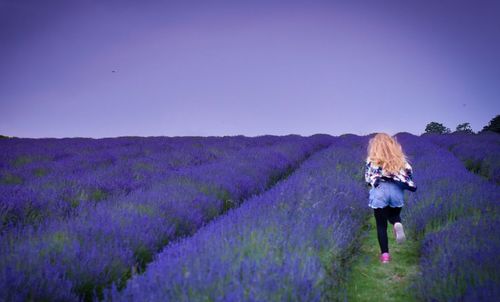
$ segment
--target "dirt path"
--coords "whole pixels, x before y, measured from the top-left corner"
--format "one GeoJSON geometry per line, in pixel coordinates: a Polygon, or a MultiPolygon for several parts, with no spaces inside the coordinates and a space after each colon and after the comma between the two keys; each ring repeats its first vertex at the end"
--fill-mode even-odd
{"type": "Polygon", "coordinates": [[[415,301],[411,288],[412,280],[418,277],[418,244],[412,240],[408,240],[400,245],[396,244],[392,231],[392,224],[388,225],[389,249],[392,259],[391,263],[385,264],[381,264],[379,260],[380,251],[377,239],[375,219],[371,214],[365,227],[366,231],[361,237],[362,243],[360,249],[354,259],[348,281],[348,301],[415,301]]]}

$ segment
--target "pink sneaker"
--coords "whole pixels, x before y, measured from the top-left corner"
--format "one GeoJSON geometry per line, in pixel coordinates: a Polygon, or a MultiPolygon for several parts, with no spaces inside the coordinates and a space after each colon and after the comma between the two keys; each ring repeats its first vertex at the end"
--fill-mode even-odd
{"type": "Polygon", "coordinates": [[[389,253],[382,253],[380,256],[380,260],[382,263],[386,263],[390,262],[391,258],[389,253]]]}
{"type": "Polygon", "coordinates": [[[405,241],[406,238],[405,235],[404,231],[403,226],[400,222],[396,222],[393,227],[393,229],[396,240],[397,243],[400,244],[405,241]]]}

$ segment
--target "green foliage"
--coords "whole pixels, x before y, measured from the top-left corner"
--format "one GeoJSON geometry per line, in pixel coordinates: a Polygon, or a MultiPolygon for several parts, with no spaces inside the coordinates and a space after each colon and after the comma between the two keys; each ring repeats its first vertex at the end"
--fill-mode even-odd
{"type": "Polygon", "coordinates": [[[457,125],[455,133],[456,132],[463,133],[474,134],[474,133],[470,125],[470,123],[466,122],[467,123],[462,123],[458,125],[457,125]]]}
{"type": "Polygon", "coordinates": [[[9,137],[8,136],[0,135],[0,139],[8,139],[9,137]]]}
{"type": "Polygon", "coordinates": [[[478,174],[481,169],[481,161],[477,160],[478,161],[471,159],[466,159],[464,162],[466,168],[470,171],[474,173],[478,174]]]}
{"type": "Polygon", "coordinates": [[[426,125],[425,132],[426,133],[444,134],[452,132],[451,131],[451,130],[443,125],[443,124],[435,122],[431,122],[426,125]]]}
{"type": "Polygon", "coordinates": [[[20,167],[24,165],[32,162],[33,160],[33,158],[29,156],[23,155],[21,155],[15,159],[13,163],[14,167],[20,167]]]}
{"type": "Polygon", "coordinates": [[[43,168],[35,168],[37,169],[33,169],[33,175],[38,177],[42,177],[46,175],[48,173],[47,169],[43,168]]]}
{"type": "Polygon", "coordinates": [[[68,234],[63,231],[58,231],[51,235],[51,236],[47,242],[48,242],[48,250],[50,250],[52,254],[53,253],[60,253],[64,250],[65,245],[70,243],[70,239],[68,235],[68,234]]]}
{"type": "Polygon", "coordinates": [[[419,251],[419,243],[411,238],[410,238],[402,244],[396,244],[390,223],[388,229],[388,233],[389,245],[392,261],[386,264],[381,264],[378,257],[380,253],[377,237],[375,220],[372,214],[369,220],[366,230],[365,237],[361,239],[362,245],[358,250],[359,254],[352,265],[349,274],[347,289],[347,301],[417,301],[411,287],[414,281],[422,277],[418,271],[419,251]]]}
{"type": "Polygon", "coordinates": [[[470,158],[468,158],[464,160],[464,164],[467,169],[472,172],[479,175],[491,180],[492,176],[491,162],[490,160],[492,159],[475,160],[470,158]]]}
{"type": "Polygon", "coordinates": [[[104,200],[107,196],[108,194],[105,192],[99,189],[96,189],[92,191],[90,195],[90,199],[95,201],[99,201],[104,200]]]}
{"type": "Polygon", "coordinates": [[[79,206],[82,201],[91,201],[98,202],[103,200],[107,198],[108,197],[108,193],[100,189],[96,188],[96,189],[87,190],[83,189],[79,191],[76,195],[70,196],[63,196],[63,200],[69,203],[71,207],[71,208],[75,208],[79,206]]]}
{"type": "Polygon", "coordinates": [[[271,174],[266,185],[266,190],[267,190],[274,186],[280,181],[285,179],[292,174],[294,170],[294,166],[292,165],[288,165],[285,170],[284,172],[278,171],[271,174]]]}
{"type": "Polygon", "coordinates": [[[488,125],[484,126],[482,130],[479,132],[491,131],[496,133],[500,133],[500,115],[498,115],[492,119],[489,123],[488,125]]]}
{"type": "Polygon", "coordinates": [[[149,250],[147,247],[140,245],[142,246],[137,247],[134,252],[134,256],[137,262],[140,271],[144,271],[146,267],[147,263],[151,262],[153,258],[153,251],[149,250]]]}
{"type": "Polygon", "coordinates": [[[223,207],[222,211],[223,213],[236,206],[236,205],[235,201],[229,198],[225,199],[223,199],[223,207]]]}
{"type": "Polygon", "coordinates": [[[21,184],[23,183],[23,179],[19,176],[6,172],[3,177],[0,179],[2,183],[7,184],[21,184]]]}

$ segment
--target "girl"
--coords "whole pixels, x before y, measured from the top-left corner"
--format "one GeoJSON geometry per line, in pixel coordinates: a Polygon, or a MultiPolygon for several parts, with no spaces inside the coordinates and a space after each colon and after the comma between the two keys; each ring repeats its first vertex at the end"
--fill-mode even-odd
{"type": "Polygon", "coordinates": [[[393,225],[393,230],[397,243],[402,243],[405,239],[405,235],[401,221],[400,214],[404,201],[404,189],[415,192],[416,188],[412,178],[412,168],[408,162],[407,157],[404,153],[401,146],[395,138],[385,133],[378,133],[369,141],[368,148],[368,155],[365,166],[365,182],[371,186],[369,193],[369,206],[374,209],[374,214],[377,226],[377,235],[381,252],[380,259],[382,263],[388,263],[390,260],[387,235],[387,220],[393,225]]]}

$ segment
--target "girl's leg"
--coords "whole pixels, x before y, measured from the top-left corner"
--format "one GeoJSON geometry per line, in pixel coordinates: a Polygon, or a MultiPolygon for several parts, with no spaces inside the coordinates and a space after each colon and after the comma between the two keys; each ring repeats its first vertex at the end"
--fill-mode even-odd
{"type": "Polygon", "coordinates": [[[403,207],[393,207],[395,208],[388,207],[388,219],[390,223],[394,225],[393,231],[397,243],[401,243],[405,241],[405,235],[403,227],[401,223],[400,213],[402,208],[403,207]]]}
{"type": "Polygon", "coordinates": [[[389,207],[384,207],[386,208],[378,208],[374,209],[374,214],[376,222],[377,228],[377,234],[379,245],[380,245],[381,253],[388,253],[389,251],[388,247],[387,228],[387,214],[386,209],[389,207]]]}
{"type": "Polygon", "coordinates": [[[388,219],[390,223],[394,225],[397,222],[401,222],[400,214],[402,207],[386,207],[388,213],[387,214],[388,219]]]}

